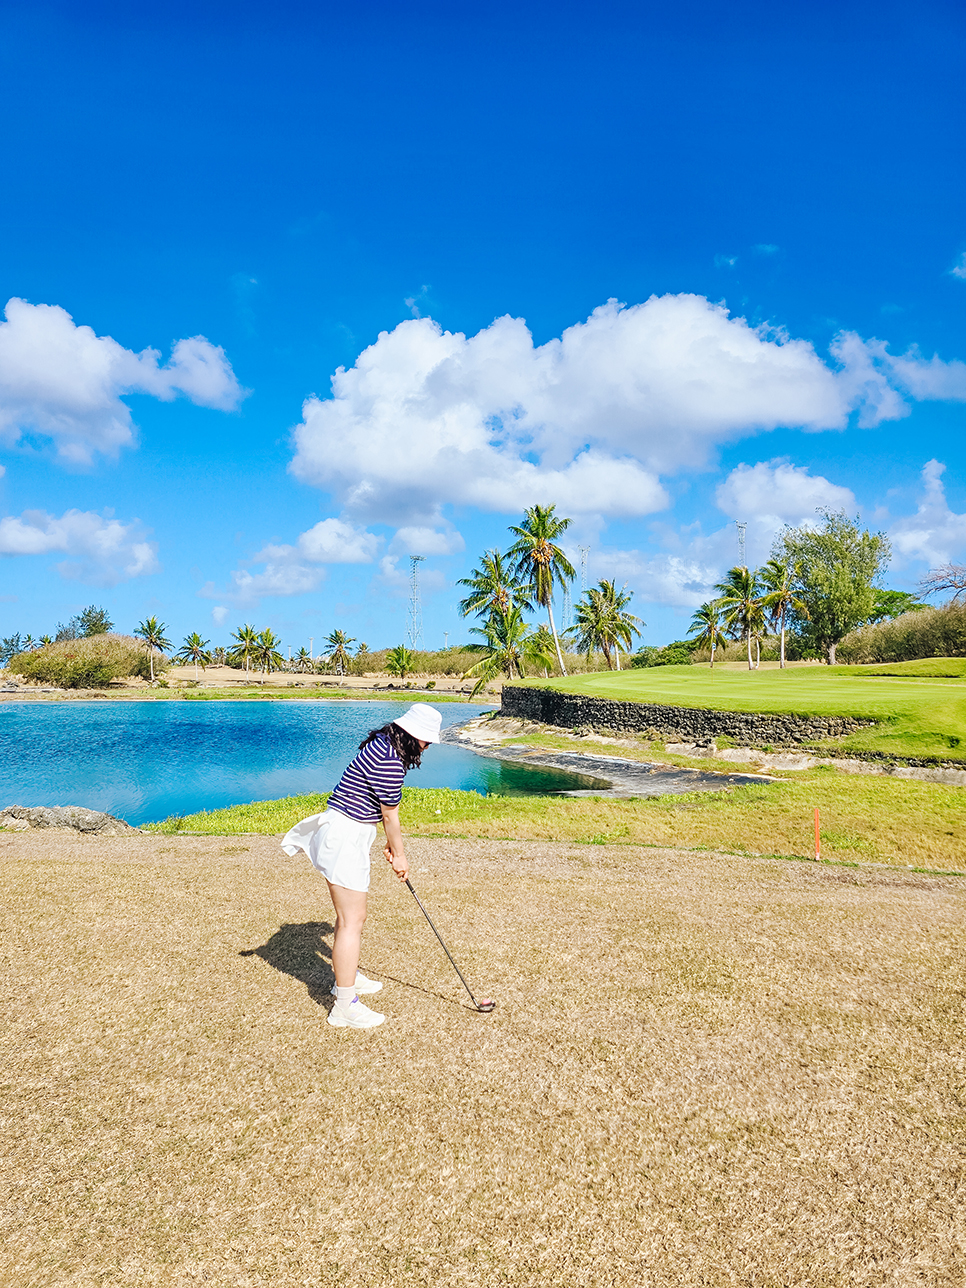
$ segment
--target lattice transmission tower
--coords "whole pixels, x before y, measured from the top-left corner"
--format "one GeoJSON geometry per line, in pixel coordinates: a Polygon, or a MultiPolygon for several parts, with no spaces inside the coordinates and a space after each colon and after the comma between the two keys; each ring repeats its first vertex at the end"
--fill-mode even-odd
{"type": "Polygon", "coordinates": [[[588,590],[588,567],[589,547],[585,546],[579,546],[581,573],[581,596],[588,590]]]}
{"type": "Polygon", "coordinates": [[[409,633],[410,647],[414,650],[418,647],[418,643],[422,636],[422,620],[418,564],[424,561],[424,556],[410,555],[409,558],[411,566],[410,584],[409,619],[409,633]]]}
{"type": "Polygon", "coordinates": [[[739,560],[739,566],[743,567],[747,567],[746,554],[746,536],[747,522],[740,521],[736,521],[736,526],[738,534],[739,560]]]}

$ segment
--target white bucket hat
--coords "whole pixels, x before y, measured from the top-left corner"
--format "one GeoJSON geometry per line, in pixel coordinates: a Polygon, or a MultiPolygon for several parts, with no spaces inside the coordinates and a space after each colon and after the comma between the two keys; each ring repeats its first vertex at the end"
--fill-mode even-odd
{"type": "Polygon", "coordinates": [[[428,704],[418,703],[412,706],[401,716],[392,722],[419,740],[430,743],[439,743],[442,718],[440,712],[428,704]]]}

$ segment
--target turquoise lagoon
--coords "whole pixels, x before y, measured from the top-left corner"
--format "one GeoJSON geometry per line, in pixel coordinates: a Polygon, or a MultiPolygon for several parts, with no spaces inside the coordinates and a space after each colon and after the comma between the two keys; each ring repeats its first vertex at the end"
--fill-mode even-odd
{"type": "MultiPolygon", "coordinates": [[[[12,702],[0,704],[0,809],[8,805],[79,805],[109,812],[135,825],[207,809],[332,789],[366,731],[389,722],[405,708],[399,702],[311,701],[107,701],[99,702],[12,702]]],[[[597,781],[555,770],[542,770],[480,756],[455,745],[442,744],[428,749],[421,768],[407,774],[407,786],[455,788],[489,794],[544,794],[600,785],[597,781]]],[[[445,728],[489,708],[471,704],[439,704],[445,728]]]]}

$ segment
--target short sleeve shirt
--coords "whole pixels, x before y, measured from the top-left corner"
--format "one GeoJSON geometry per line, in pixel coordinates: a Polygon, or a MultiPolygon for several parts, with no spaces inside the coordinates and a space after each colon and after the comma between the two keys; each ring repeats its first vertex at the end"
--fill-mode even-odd
{"type": "Polygon", "coordinates": [[[362,823],[378,823],[381,819],[381,806],[394,807],[400,803],[402,786],[406,772],[403,763],[388,737],[384,733],[364,747],[347,767],[329,800],[328,806],[362,823]]]}

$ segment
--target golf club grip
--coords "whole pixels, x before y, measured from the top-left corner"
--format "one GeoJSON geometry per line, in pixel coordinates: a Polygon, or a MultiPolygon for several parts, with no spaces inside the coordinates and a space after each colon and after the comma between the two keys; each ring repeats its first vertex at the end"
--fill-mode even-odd
{"type": "Polygon", "coordinates": [[[446,945],[407,876],[406,883],[419,907],[436,937],[474,1004],[478,1007],[476,1000],[466,980],[449,951],[446,945]]]}

